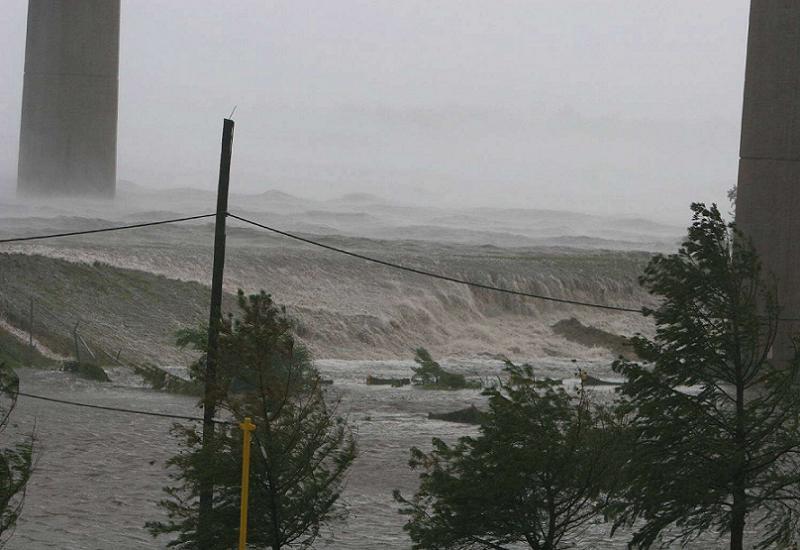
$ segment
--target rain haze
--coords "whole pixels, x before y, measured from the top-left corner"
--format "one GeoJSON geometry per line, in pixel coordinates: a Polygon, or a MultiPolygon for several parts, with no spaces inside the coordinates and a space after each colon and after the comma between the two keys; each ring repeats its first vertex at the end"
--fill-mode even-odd
{"type": "MultiPolygon", "coordinates": [[[[251,194],[274,188],[303,197],[330,198],[353,192],[366,192],[406,203],[457,206],[492,206],[635,215],[682,224],[688,217],[688,203],[698,200],[726,203],[725,194],[736,178],[748,8],[747,0],[668,1],[440,1],[235,2],[138,0],[123,2],[120,71],[118,178],[148,187],[195,187],[212,190],[216,180],[220,120],[236,106],[237,132],[231,189],[251,194]]],[[[10,187],[16,176],[27,1],[5,0],[0,18],[0,174],[10,187]]]]}
{"type": "Polygon", "coordinates": [[[800,160],[800,1],[778,0],[0,0],[0,549],[53,548],[152,550],[168,547],[348,550],[454,548],[622,550],[662,538],[692,550],[798,547],[800,543],[800,357],[794,337],[800,326],[799,236],[800,160]]]}

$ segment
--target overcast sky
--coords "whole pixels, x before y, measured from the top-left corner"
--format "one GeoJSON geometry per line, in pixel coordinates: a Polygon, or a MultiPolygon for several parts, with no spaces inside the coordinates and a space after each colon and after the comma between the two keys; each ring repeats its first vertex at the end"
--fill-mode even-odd
{"type": "MultiPolygon", "coordinates": [[[[237,104],[232,189],[247,193],[276,188],[302,196],[329,197],[359,191],[420,203],[472,206],[483,205],[635,213],[683,223],[691,200],[722,201],[736,177],[749,2],[745,0],[284,0],[123,0],[121,44],[118,177],[148,186],[192,186],[213,189],[217,176],[221,120],[237,104]]],[[[27,4],[26,0],[2,0],[0,19],[0,176],[14,178],[17,159],[27,4]]]]}

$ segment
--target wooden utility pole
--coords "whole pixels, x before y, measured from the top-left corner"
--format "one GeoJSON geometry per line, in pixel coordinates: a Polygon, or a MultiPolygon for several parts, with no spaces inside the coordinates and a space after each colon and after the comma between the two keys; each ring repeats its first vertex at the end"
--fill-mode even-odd
{"type": "MultiPolygon", "coordinates": [[[[232,119],[224,119],[222,139],[216,214],[213,267],[208,335],[208,344],[205,375],[204,402],[204,417],[202,437],[203,450],[209,449],[214,435],[214,420],[218,395],[216,384],[217,377],[218,343],[219,330],[222,317],[221,304],[225,254],[227,207],[234,124],[232,119]]],[[[205,473],[201,473],[199,496],[199,512],[198,533],[201,550],[210,549],[210,535],[213,531],[211,524],[212,520],[214,480],[205,473]]]]}

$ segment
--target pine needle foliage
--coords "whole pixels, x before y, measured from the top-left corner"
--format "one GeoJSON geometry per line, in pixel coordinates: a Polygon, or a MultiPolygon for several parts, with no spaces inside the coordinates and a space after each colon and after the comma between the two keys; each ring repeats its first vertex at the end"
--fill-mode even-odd
{"type": "MultiPolygon", "coordinates": [[[[251,462],[248,548],[309,548],[318,537],[323,526],[344,518],[344,508],[337,505],[350,466],[356,455],[355,439],[344,418],[337,414],[337,401],[326,398],[321,380],[306,348],[295,339],[295,323],[265,292],[246,297],[240,290],[238,297],[241,316],[225,318],[220,334],[220,353],[217,393],[218,407],[239,420],[249,416],[255,424],[251,462]]],[[[198,499],[201,480],[210,478],[214,480],[213,525],[206,532],[211,539],[206,548],[219,550],[235,548],[238,539],[242,435],[237,426],[218,426],[211,446],[203,450],[201,436],[196,426],[176,426],[175,432],[181,439],[182,451],[169,461],[173,485],[164,489],[167,497],[158,504],[167,513],[168,521],[148,523],[151,533],[177,535],[167,546],[189,549],[198,548],[198,499]]],[[[204,346],[206,340],[202,330],[180,334],[181,342],[204,346]]],[[[192,373],[199,379],[203,372],[199,365],[192,373]]]]}
{"type": "Polygon", "coordinates": [[[26,488],[33,469],[33,435],[19,437],[18,433],[9,436],[8,432],[11,413],[16,405],[19,388],[19,380],[15,372],[4,364],[0,364],[0,434],[4,443],[0,449],[0,548],[4,547],[12,535],[23,506],[26,488]]]}
{"type": "Polygon", "coordinates": [[[406,498],[397,490],[394,494],[408,520],[405,526],[415,549],[508,549],[526,545],[535,550],[556,550],[567,547],[590,523],[601,520],[607,497],[613,490],[615,463],[613,457],[614,441],[611,415],[591,404],[585,392],[571,396],[557,381],[536,379],[530,366],[506,362],[507,382],[486,391],[489,396],[489,411],[484,415],[479,436],[462,438],[452,447],[439,439],[432,440],[433,448],[429,453],[413,447],[409,466],[420,471],[420,486],[414,497],[406,498]]]}
{"type": "Polygon", "coordinates": [[[699,535],[716,532],[729,539],[731,550],[742,550],[747,524],[763,533],[758,548],[788,548],[798,534],[800,506],[800,389],[797,384],[800,369],[800,356],[784,361],[772,360],[771,352],[779,327],[780,310],[773,280],[766,275],[751,243],[723,218],[715,205],[692,204],[693,222],[678,253],[653,257],[640,282],[661,300],[660,307],[645,312],[655,320],[656,332],[652,339],[637,337],[633,343],[642,363],[619,359],[613,368],[627,379],[622,388],[622,412],[630,418],[631,455],[623,467],[628,486],[616,511],[616,525],[633,527],[632,548],[647,548],[686,543],[699,535]]]}

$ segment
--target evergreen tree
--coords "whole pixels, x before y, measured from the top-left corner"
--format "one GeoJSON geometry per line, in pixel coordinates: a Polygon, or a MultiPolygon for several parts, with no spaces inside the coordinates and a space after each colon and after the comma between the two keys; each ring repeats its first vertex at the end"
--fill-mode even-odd
{"type": "MultiPolygon", "coordinates": [[[[33,437],[29,436],[20,441],[18,436],[13,436],[9,439],[18,439],[16,443],[5,442],[0,450],[0,548],[4,547],[12,533],[22,509],[26,487],[32,473],[33,437]]],[[[0,363],[0,433],[7,439],[10,416],[16,404],[19,388],[19,381],[17,376],[10,367],[0,363]]]]}
{"type": "Polygon", "coordinates": [[[633,445],[624,469],[628,479],[624,502],[617,509],[616,523],[636,528],[630,545],[643,548],[691,540],[700,534],[715,530],[730,537],[730,549],[742,550],[745,524],[759,524],[762,548],[787,547],[797,535],[800,494],[800,396],[796,382],[800,367],[800,357],[776,363],[770,356],[780,322],[777,295],[749,241],[723,220],[716,206],[693,205],[693,222],[678,253],[653,257],[640,282],[661,300],[659,308],[645,312],[655,320],[656,332],[653,339],[637,337],[633,344],[643,363],[619,359],[613,367],[627,379],[622,388],[623,412],[630,416],[633,445]]]}
{"type": "Polygon", "coordinates": [[[517,366],[507,361],[508,382],[489,390],[489,410],[483,417],[478,437],[463,437],[452,447],[438,439],[433,439],[433,450],[428,453],[412,448],[410,467],[421,470],[419,491],[409,500],[395,490],[395,498],[402,506],[400,512],[409,517],[405,527],[417,549],[505,549],[524,544],[535,550],[556,550],[563,547],[589,523],[600,518],[608,493],[612,490],[616,463],[613,457],[614,439],[608,415],[591,404],[583,391],[577,396],[568,394],[558,381],[534,379],[531,366],[517,366]]]}
{"type": "MultiPolygon", "coordinates": [[[[305,347],[294,338],[294,322],[264,292],[247,297],[240,290],[238,298],[242,316],[225,320],[221,329],[218,389],[218,406],[238,420],[249,416],[256,425],[251,462],[248,543],[252,548],[307,548],[312,544],[324,524],[342,518],[343,510],[337,506],[346,474],[356,455],[356,445],[348,424],[336,413],[336,403],[326,402],[320,378],[305,347]]],[[[215,485],[213,523],[208,532],[212,539],[208,547],[221,550],[234,548],[238,539],[241,456],[241,436],[237,426],[218,426],[211,448],[202,449],[200,435],[195,426],[175,428],[182,439],[182,452],[170,460],[174,485],[165,489],[168,497],[159,504],[167,513],[169,521],[149,523],[152,534],[173,533],[178,535],[168,545],[181,548],[197,548],[197,522],[199,482],[206,476],[212,476],[215,485]]],[[[181,334],[180,342],[205,346],[205,331],[181,334]]],[[[200,367],[193,369],[196,377],[202,376],[200,367]]]]}

